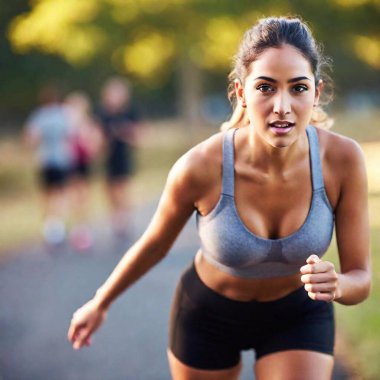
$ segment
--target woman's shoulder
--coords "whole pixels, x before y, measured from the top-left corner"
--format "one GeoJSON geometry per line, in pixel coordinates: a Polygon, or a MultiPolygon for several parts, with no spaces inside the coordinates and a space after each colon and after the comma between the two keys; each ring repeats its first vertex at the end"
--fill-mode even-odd
{"type": "Polygon", "coordinates": [[[335,132],[334,131],[317,128],[319,141],[320,141],[321,149],[323,153],[327,160],[333,162],[347,164],[351,164],[356,161],[363,159],[363,152],[358,142],[351,138],[335,132]]]}
{"type": "Polygon", "coordinates": [[[326,171],[332,175],[339,184],[352,180],[362,180],[366,175],[366,170],[364,154],[358,142],[357,142],[351,138],[329,130],[318,129],[318,133],[321,149],[321,155],[326,171]]]}
{"type": "Polygon", "coordinates": [[[207,184],[220,177],[222,164],[222,152],[223,132],[219,132],[211,136],[193,147],[180,157],[173,166],[171,171],[171,175],[184,180],[189,185],[195,185],[204,186],[207,184]]]}
{"type": "Polygon", "coordinates": [[[221,165],[222,163],[222,152],[223,132],[219,132],[200,142],[190,149],[184,154],[179,158],[175,165],[180,167],[182,169],[188,171],[203,172],[208,170],[206,169],[212,169],[221,165]]]}

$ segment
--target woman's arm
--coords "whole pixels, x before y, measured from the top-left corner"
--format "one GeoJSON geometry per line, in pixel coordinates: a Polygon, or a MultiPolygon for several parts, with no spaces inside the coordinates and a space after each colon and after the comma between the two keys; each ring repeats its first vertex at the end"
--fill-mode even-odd
{"type": "Polygon", "coordinates": [[[98,290],[95,296],[74,314],[68,333],[68,338],[76,349],[89,345],[91,336],[104,320],[111,304],[119,295],[147,272],[165,256],[185,224],[195,209],[194,205],[205,189],[204,183],[205,177],[199,174],[199,154],[193,149],[180,159],[173,167],[169,174],[167,182],[154,217],[143,235],[125,254],[106,281],[98,290]]]}
{"type": "Polygon", "coordinates": [[[361,302],[368,297],[371,285],[371,273],[369,243],[368,196],[366,171],[363,154],[359,146],[351,140],[340,137],[335,137],[333,153],[332,173],[336,173],[336,178],[339,182],[339,196],[335,211],[336,236],[340,262],[341,273],[337,273],[331,262],[321,260],[313,255],[307,259],[307,264],[301,268],[302,275],[301,279],[305,284],[305,289],[309,292],[309,296],[314,300],[333,301],[348,305],[353,305],[361,302]]]}
{"type": "Polygon", "coordinates": [[[142,276],[165,256],[171,247],[180,232],[194,211],[195,194],[196,186],[192,185],[191,173],[185,168],[186,163],[180,160],[174,166],[169,174],[168,179],[157,209],[148,227],[142,236],[126,253],[104,284],[98,290],[95,297],[96,301],[103,307],[108,307],[116,297],[142,276]]]}
{"type": "Polygon", "coordinates": [[[340,268],[341,272],[338,276],[338,280],[340,295],[336,300],[338,303],[349,305],[356,304],[366,299],[370,293],[371,283],[370,240],[370,233],[368,211],[368,189],[365,163],[363,154],[360,147],[355,143],[350,140],[347,141],[345,167],[343,168],[343,175],[340,195],[336,210],[336,236],[340,262],[340,268]]]}

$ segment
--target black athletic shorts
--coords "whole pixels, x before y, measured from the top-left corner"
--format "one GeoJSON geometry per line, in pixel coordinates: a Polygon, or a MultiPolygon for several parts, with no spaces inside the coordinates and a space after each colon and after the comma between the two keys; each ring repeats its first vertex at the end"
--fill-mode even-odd
{"type": "Polygon", "coordinates": [[[262,302],[254,301],[246,302],[229,299],[207,287],[200,279],[193,264],[182,276],[177,288],[171,312],[170,321],[169,345],[172,352],[181,362],[193,368],[211,370],[227,369],[238,364],[240,360],[240,351],[254,349],[256,354],[256,360],[267,354],[287,350],[310,350],[333,355],[335,330],[333,304],[322,301],[311,300],[303,286],[284,297],[274,301],[262,302]]]}
{"type": "Polygon", "coordinates": [[[59,188],[64,186],[67,182],[70,174],[70,170],[68,169],[59,168],[53,167],[46,167],[41,169],[40,174],[40,181],[43,187],[48,189],[53,188],[59,188]]]}
{"type": "Polygon", "coordinates": [[[116,180],[123,179],[127,178],[133,174],[134,168],[134,159],[133,155],[132,148],[124,144],[118,143],[120,144],[115,143],[111,145],[106,162],[106,168],[107,178],[110,180],[116,180]]]}

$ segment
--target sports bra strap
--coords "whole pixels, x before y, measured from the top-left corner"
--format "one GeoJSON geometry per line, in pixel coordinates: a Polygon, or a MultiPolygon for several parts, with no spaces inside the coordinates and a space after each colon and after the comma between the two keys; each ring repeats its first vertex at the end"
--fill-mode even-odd
{"type": "Polygon", "coordinates": [[[311,164],[311,174],[312,178],[313,190],[315,191],[319,189],[324,188],[324,182],[323,178],[322,167],[320,158],[319,145],[318,137],[316,129],[314,126],[309,125],[306,130],[308,135],[309,141],[310,156],[311,164]]]}
{"type": "Polygon", "coordinates": [[[234,136],[237,129],[238,128],[234,128],[229,130],[224,134],[223,143],[223,165],[222,176],[223,174],[222,183],[222,194],[232,196],[234,196],[234,136]]]}

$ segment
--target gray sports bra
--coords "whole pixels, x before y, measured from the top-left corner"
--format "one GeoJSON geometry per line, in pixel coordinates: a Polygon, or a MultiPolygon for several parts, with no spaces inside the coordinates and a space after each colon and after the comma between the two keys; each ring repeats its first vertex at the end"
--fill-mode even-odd
{"type": "Polygon", "coordinates": [[[333,211],[325,191],[320,158],[317,132],[313,126],[308,126],[306,131],[308,135],[312,185],[313,190],[311,205],[306,219],[301,227],[295,232],[285,237],[277,239],[268,239],[257,236],[246,227],[240,218],[237,211],[234,198],[234,136],[236,129],[229,130],[224,134],[223,149],[223,168],[222,191],[219,201],[213,210],[205,216],[197,212],[197,225],[201,243],[201,250],[206,260],[221,270],[235,276],[246,278],[267,278],[292,275],[299,272],[300,268],[311,254],[315,254],[321,257],[327,250],[331,241],[334,225],[334,216],[333,211]]]}

